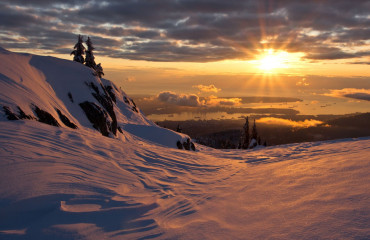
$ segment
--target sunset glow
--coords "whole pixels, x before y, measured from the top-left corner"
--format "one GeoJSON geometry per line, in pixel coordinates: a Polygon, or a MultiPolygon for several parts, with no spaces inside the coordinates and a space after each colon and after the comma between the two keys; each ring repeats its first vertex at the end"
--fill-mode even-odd
{"type": "Polygon", "coordinates": [[[370,0],[121,0],[0,0],[0,239],[67,239],[71,240],[172,239],[208,240],[213,239],[370,239],[370,126],[370,0]]]}
{"type": "Polygon", "coordinates": [[[281,51],[277,52],[272,49],[268,49],[270,50],[266,50],[259,60],[257,60],[260,69],[266,72],[271,72],[275,70],[276,69],[284,68],[288,68],[289,67],[288,58],[289,57],[287,52],[283,51],[281,51]]]}
{"type": "Polygon", "coordinates": [[[141,0],[116,2],[110,1],[91,1],[87,4],[55,1],[48,2],[38,1],[22,5],[20,1],[6,1],[1,4],[4,14],[3,31],[0,35],[1,47],[18,52],[25,52],[52,56],[72,60],[70,55],[78,35],[91,38],[95,48],[94,53],[96,63],[101,63],[105,73],[104,77],[113,81],[120,87],[131,94],[157,95],[161,92],[171,91],[180,94],[195,94],[201,97],[209,97],[211,93],[219,97],[229,97],[236,98],[249,95],[270,96],[277,95],[301,96],[303,92],[309,96],[327,93],[334,89],[369,89],[369,81],[365,81],[370,77],[369,64],[370,59],[369,40],[365,33],[369,31],[368,3],[349,4],[343,0],[334,5],[329,3],[315,4],[311,1],[244,1],[228,2],[215,0],[214,5],[202,0],[198,1],[179,0],[158,4],[141,0]],[[212,86],[212,92],[203,91],[193,86],[212,86]],[[6,20],[8,15],[13,17],[11,23],[6,20]],[[305,78],[304,84],[298,84],[305,78]],[[304,12],[296,11],[305,8],[304,12]]]}

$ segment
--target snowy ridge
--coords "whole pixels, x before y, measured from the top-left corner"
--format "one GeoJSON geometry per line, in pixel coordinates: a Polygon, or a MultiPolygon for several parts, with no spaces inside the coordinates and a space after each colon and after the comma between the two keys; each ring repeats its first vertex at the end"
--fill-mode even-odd
{"type": "MultiPolygon", "coordinates": [[[[197,152],[180,150],[170,144],[176,138],[187,137],[165,129],[158,128],[138,112],[132,111],[132,105],[125,104],[124,93],[116,89],[117,103],[114,107],[117,117],[117,121],[123,132],[106,137],[92,127],[79,106],[72,103],[66,95],[70,90],[75,102],[88,100],[98,103],[84,82],[66,80],[67,84],[54,83],[51,79],[72,77],[84,70],[92,82],[99,83],[89,70],[75,63],[53,58],[14,54],[21,66],[14,68],[9,65],[1,65],[1,104],[8,104],[15,112],[18,105],[28,114],[35,114],[28,100],[51,113],[61,124],[61,128],[29,120],[9,121],[1,111],[0,124],[0,239],[220,239],[370,239],[370,174],[370,138],[338,140],[334,141],[296,144],[272,147],[256,150],[217,150],[197,145],[197,152]],[[55,111],[57,106],[79,129],[73,129],[63,125],[55,111]],[[74,74],[59,72],[54,77],[51,63],[66,66],[74,74]],[[79,93],[76,88],[86,89],[79,93]]],[[[110,84],[102,80],[103,87],[110,84]]]]}
{"type": "MultiPolygon", "coordinates": [[[[84,102],[88,102],[93,103],[101,109],[105,110],[106,120],[111,127],[116,118],[117,126],[123,130],[127,128],[129,132],[133,124],[138,130],[141,126],[148,132],[154,131],[158,133],[162,133],[162,138],[156,138],[157,143],[176,148],[176,143],[178,140],[185,141],[188,136],[176,133],[172,131],[158,127],[144,116],[135,104],[122,90],[117,88],[113,83],[108,80],[96,77],[91,69],[81,64],[71,61],[48,57],[8,52],[4,50],[0,52],[0,60],[2,63],[0,67],[0,89],[2,89],[0,96],[0,120],[5,120],[6,116],[4,112],[3,106],[9,107],[12,112],[16,113],[19,107],[27,115],[36,118],[34,108],[35,106],[51,114],[58,122],[61,127],[67,127],[61,121],[57,109],[79,128],[86,128],[95,129],[84,112],[80,104],[84,102]],[[113,117],[105,105],[105,103],[112,106],[113,117]],[[104,100],[98,102],[97,97],[104,100]]],[[[117,129],[109,131],[110,137],[120,137],[117,129]]],[[[136,134],[131,131],[130,134],[136,134]]]]}

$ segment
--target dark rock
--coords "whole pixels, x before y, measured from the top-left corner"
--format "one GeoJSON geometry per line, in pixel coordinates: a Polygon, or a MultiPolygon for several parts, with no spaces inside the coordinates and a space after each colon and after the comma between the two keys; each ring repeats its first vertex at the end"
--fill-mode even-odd
{"type": "Polygon", "coordinates": [[[19,119],[26,119],[31,120],[35,119],[33,116],[25,114],[25,112],[18,106],[17,106],[19,114],[19,116],[18,114],[19,119]]]}
{"type": "Polygon", "coordinates": [[[110,129],[113,134],[116,135],[117,129],[117,119],[114,110],[114,106],[112,98],[111,98],[106,90],[102,84],[101,86],[104,92],[102,95],[99,90],[99,89],[94,83],[90,82],[91,83],[86,83],[89,87],[93,89],[95,92],[91,94],[94,96],[94,97],[103,107],[108,113],[110,116],[112,120],[112,122],[110,126],[110,129]]]}
{"type": "Polygon", "coordinates": [[[179,149],[183,149],[182,143],[180,141],[176,141],[178,142],[176,143],[178,148],[179,149]]]}
{"type": "Polygon", "coordinates": [[[113,101],[116,103],[116,97],[114,93],[113,92],[113,88],[110,86],[105,86],[105,88],[107,92],[113,101]]]}
{"type": "Polygon", "coordinates": [[[69,92],[68,91],[68,96],[71,102],[73,103],[74,101],[71,93],[69,92]]]}
{"type": "Polygon", "coordinates": [[[120,126],[117,127],[117,128],[120,133],[124,133],[123,132],[120,126]]]}
{"type": "Polygon", "coordinates": [[[183,146],[185,150],[190,150],[190,139],[188,138],[186,142],[183,142],[183,146]]]}
{"type": "Polygon", "coordinates": [[[134,99],[130,99],[133,105],[136,107],[136,105],[134,101],[132,100],[134,99]]]}
{"type": "Polygon", "coordinates": [[[92,102],[91,102],[86,101],[79,104],[85,113],[88,119],[93,125],[93,127],[101,132],[103,136],[109,136],[110,124],[108,120],[108,116],[106,112],[100,107],[96,104],[92,102]]]}
{"type": "Polygon", "coordinates": [[[103,95],[92,93],[92,94],[97,101],[101,104],[108,113],[110,116],[112,120],[112,123],[110,129],[114,135],[116,135],[117,127],[117,121],[115,113],[113,108],[113,104],[111,99],[107,95],[103,95]]]}
{"type": "Polygon", "coordinates": [[[134,107],[133,105],[132,110],[133,111],[134,111],[138,113],[138,111],[135,105],[134,107]]]}
{"type": "Polygon", "coordinates": [[[60,126],[60,125],[56,119],[49,113],[41,109],[35,105],[33,105],[34,109],[35,112],[38,118],[38,121],[44,123],[54,126],[60,126]]]}
{"type": "Polygon", "coordinates": [[[126,96],[124,96],[124,101],[125,103],[130,105],[130,102],[126,96]]]}
{"type": "Polygon", "coordinates": [[[88,83],[90,82],[85,82],[87,86],[88,86],[95,91],[96,95],[97,94],[101,93],[99,92],[99,88],[92,82],[88,83]]]}
{"type": "Polygon", "coordinates": [[[6,115],[8,120],[19,120],[19,117],[11,111],[9,107],[5,106],[3,106],[3,109],[6,115]]]}
{"type": "Polygon", "coordinates": [[[194,152],[196,150],[195,146],[193,142],[191,142],[191,148],[194,152]]]}
{"type": "Polygon", "coordinates": [[[134,101],[132,100],[134,99],[130,99],[131,103],[133,104],[132,111],[134,111],[138,113],[137,107],[134,101]]]}
{"type": "Polygon", "coordinates": [[[75,129],[77,129],[77,125],[76,125],[69,120],[68,117],[67,118],[64,114],[63,115],[59,109],[56,109],[57,112],[59,117],[64,124],[68,127],[75,129]]]}

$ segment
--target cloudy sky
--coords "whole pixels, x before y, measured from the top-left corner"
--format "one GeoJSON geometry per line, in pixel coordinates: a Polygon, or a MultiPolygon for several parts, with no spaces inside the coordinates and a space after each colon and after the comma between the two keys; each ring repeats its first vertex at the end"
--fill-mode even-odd
{"type": "Polygon", "coordinates": [[[87,1],[67,0],[60,1],[40,0],[2,0],[0,4],[0,46],[13,51],[22,51],[71,59],[69,55],[77,39],[78,34],[91,37],[96,49],[95,56],[97,62],[102,62],[107,77],[115,81],[130,93],[152,93],[166,91],[182,91],[190,94],[207,93],[206,89],[213,94],[228,95],[248,89],[264,88],[264,86],[302,88],[324,83],[328,93],[333,89],[358,88],[369,89],[370,39],[370,0],[307,0],[303,1],[287,0],[128,0],[87,1]]]}

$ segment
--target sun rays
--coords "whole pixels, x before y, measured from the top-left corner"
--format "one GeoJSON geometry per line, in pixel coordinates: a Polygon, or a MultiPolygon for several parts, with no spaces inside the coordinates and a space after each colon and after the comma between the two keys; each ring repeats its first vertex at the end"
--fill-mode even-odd
{"type": "Polygon", "coordinates": [[[265,50],[263,54],[261,54],[261,55],[257,61],[258,63],[258,68],[263,71],[266,72],[272,72],[275,70],[283,68],[289,68],[289,55],[287,52],[283,51],[279,51],[277,52],[272,49],[267,49],[269,50],[265,50]]]}

